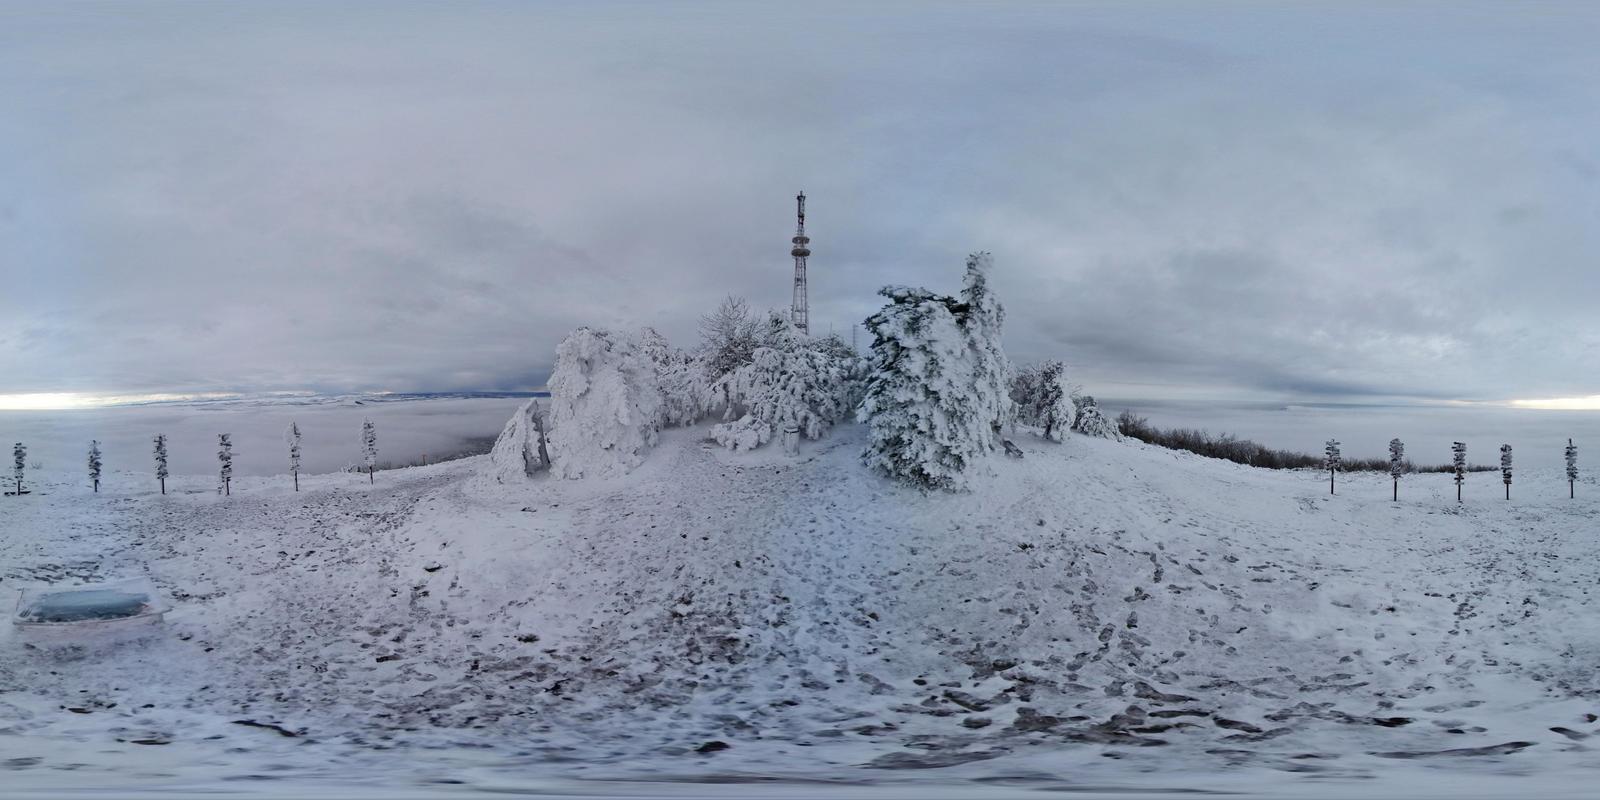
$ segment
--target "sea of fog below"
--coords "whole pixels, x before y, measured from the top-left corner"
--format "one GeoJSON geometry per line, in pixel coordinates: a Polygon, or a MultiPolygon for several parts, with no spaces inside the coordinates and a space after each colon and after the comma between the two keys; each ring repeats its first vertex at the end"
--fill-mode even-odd
{"type": "Polygon", "coordinates": [[[89,441],[100,441],[106,471],[153,471],[153,436],[167,435],[170,473],[175,476],[214,475],[218,468],[218,433],[231,433],[235,475],[287,474],[290,462],[284,433],[291,423],[298,425],[302,438],[302,471],[309,474],[336,472],[362,463],[362,421],[371,419],[377,434],[380,466],[401,466],[486,451],[513,412],[528,398],[521,396],[470,397],[452,396],[413,396],[397,397],[268,399],[190,403],[158,403],[86,409],[35,411],[0,411],[0,443],[24,442],[28,449],[28,464],[52,472],[84,469],[89,441]]]}
{"type": "Polygon", "coordinates": [[[1466,443],[1469,463],[1499,466],[1501,444],[1511,444],[1517,469],[1558,469],[1564,466],[1564,449],[1570,437],[1579,448],[1580,470],[1586,462],[1599,465],[1600,453],[1600,411],[1527,409],[1510,407],[1328,404],[1207,403],[1187,401],[1101,400],[1101,408],[1113,416],[1125,409],[1144,417],[1155,427],[1203,429],[1213,434],[1229,433],[1274,448],[1321,456],[1327,439],[1339,440],[1344,458],[1387,458],[1390,439],[1401,438],[1409,460],[1418,465],[1449,464],[1453,441],[1466,443]]]}
{"type": "MultiPolygon", "coordinates": [[[[361,464],[361,421],[371,419],[377,430],[380,465],[399,466],[484,451],[525,396],[381,396],[364,398],[307,398],[188,403],[161,403],[89,409],[38,411],[0,411],[0,443],[26,442],[31,464],[53,472],[82,469],[89,440],[100,440],[106,470],[145,471],[152,469],[151,438],[159,432],[168,436],[170,468],[173,475],[211,475],[217,470],[217,433],[232,433],[236,475],[286,474],[289,462],[283,432],[294,421],[302,432],[303,472],[322,474],[361,464]]],[[[1101,399],[1102,408],[1111,416],[1128,409],[1162,428],[1186,427],[1231,434],[1277,448],[1319,455],[1327,438],[1339,439],[1346,458],[1386,457],[1389,439],[1399,436],[1406,444],[1408,458],[1419,464],[1449,463],[1451,442],[1464,441],[1472,463],[1498,465],[1500,444],[1512,443],[1518,468],[1560,468],[1569,436],[1580,446],[1580,464],[1587,460],[1588,445],[1600,446],[1600,412],[1450,406],[1301,405],[1101,399]]]]}

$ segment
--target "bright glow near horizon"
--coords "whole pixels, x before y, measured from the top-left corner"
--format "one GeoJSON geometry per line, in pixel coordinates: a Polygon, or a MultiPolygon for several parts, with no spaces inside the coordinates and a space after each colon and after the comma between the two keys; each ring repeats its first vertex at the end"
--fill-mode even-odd
{"type": "Polygon", "coordinates": [[[1581,397],[1534,399],[1515,400],[1511,401],[1511,406],[1519,408],[1561,410],[1600,410],[1600,394],[1581,397]]]}
{"type": "Polygon", "coordinates": [[[105,407],[137,403],[174,402],[193,400],[222,399],[237,396],[229,393],[212,393],[178,394],[162,393],[123,395],[99,394],[75,392],[49,393],[0,394],[0,411],[67,410],[105,407]]]}

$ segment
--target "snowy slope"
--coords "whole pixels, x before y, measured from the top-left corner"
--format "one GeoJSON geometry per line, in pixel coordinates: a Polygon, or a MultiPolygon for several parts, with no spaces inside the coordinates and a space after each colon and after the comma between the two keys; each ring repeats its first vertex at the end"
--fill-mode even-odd
{"type": "Polygon", "coordinates": [[[1341,476],[1340,495],[1329,498],[1324,474],[1267,472],[1145,446],[1072,436],[1061,446],[1023,435],[1024,460],[995,459],[967,495],[924,495],[875,478],[859,465],[860,429],[847,425],[790,460],[773,449],[737,455],[701,443],[705,429],[668,431],[642,468],[607,481],[495,481],[482,458],[380,474],[376,488],[351,475],[316,476],[295,496],[283,478],[241,478],[233,495],[152,496],[142,476],[110,475],[101,496],[64,482],[0,507],[0,587],[148,571],[177,602],[163,637],[73,650],[0,640],[0,760],[37,758],[14,776],[37,780],[57,760],[112,764],[138,741],[165,741],[161,774],[199,780],[281,768],[280,777],[422,785],[447,763],[454,778],[758,775],[885,783],[970,781],[1042,788],[1062,783],[1233,789],[1273,779],[1276,794],[1367,793],[1375,777],[1417,790],[1579,792],[1598,767],[1586,748],[1600,709],[1600,625],[1594,624],[1600,489],[1586,481],[1570,501],[1561,475],[1521,474],[1508,504],[1495,475],[1471,475],[1463,506],[1445,475],[1407,476],[1395,505],[1386,476],[1341,476]],[[296,737],[233,722],[241,718],[280,726],[296,737]]]}

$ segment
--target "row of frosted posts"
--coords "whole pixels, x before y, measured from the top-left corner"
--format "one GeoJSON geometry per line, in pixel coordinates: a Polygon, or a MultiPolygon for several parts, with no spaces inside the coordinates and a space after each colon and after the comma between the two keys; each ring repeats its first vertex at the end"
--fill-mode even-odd
{"type": "MultiPolygon", "coordinates": [[[[1398,484],[1400,476],[1404,473],[1404,443],[1396,437],[1389,442],[1390,462],[1390,473],[1393,480],[1393,499],[1398,502],[1398,484]]],[[[1458,502],[1462,502],[1462,487],[1467,469],[1465,442],[1452,442],[1452,459],[1453,475],[1458,495],[1458,502]]],[[[1328,439],[1325,448],[1324,468],[1330,472],[1330,495],[1335,493],[1335,476],[1342,463],[1340,442],[1334,439],[1328,439]]],[[[1570,437],[1564,453],[1569,489],[1569,498],[1575,498],[1575,483],[1578,477],[1577,460],[1577,449],[1570,437]]],[[[1500,447],[1502,480],[1505,487],[1505,496],[1508,501],[1512,482],[1513,450],[1511,444],[1504,444],[1500,447]]]]}
{"type": "MultiPolygon", "coordinates": [[[[219,493],[230,495],[233,470],[233,447],[230,433],[218,434],[219,493]]],[[[377,459],[377,441],[374,424],[369,420],[364,420],[362,430],[362,443],[365,463],[369,476],[369,483],[375,483],[374,475],[377,459]]],[[[301,433],[296,422],[291,424],[285,432],[295,492],[299,490],[298,475],[301,465],[301,433]]],[[[162,433],[153,438],[153,453],[155,464],[155,474],[160,486],[161,494],[166,495],[165,481],[169,475],[168,464],[167,437],[162,433]]],[[[14,491],[5,492],[8,496],[29,494],[24,488],[27,447],[18,441],[13,448],[14,464],[13,477],[14,491]]],[[[92,440],[89,446],[87,462],[89,478],[95,493],[99,490],[103,464],[99,440],[92,440]]]]}

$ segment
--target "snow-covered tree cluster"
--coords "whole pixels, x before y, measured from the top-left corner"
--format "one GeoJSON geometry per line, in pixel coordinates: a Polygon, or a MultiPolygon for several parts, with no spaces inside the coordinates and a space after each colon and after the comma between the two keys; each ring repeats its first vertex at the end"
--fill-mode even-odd
{"type": "Polygon", "coordinates": [[[1123,437],[1116,423],[1101,412],[1095,398],[1089,395],[1074,397],[1076,408],[1076,419],[1072,427],[1075,431],[1089,436],[1108,439],[1115,441],[1122,441],[1123,437]]]}
{"type": "Polygon", "coordinates": [[[984,252],[968,258],[965,282],[959,299],[917,288],[889,287],[880,292],[890,303],[865,321],[873,337],[872,364],[857,419],[869,426],[869,445],[862,457],[866,464],[880,473],[925,489],[957,490],[964,486],[966,472],[982,457],[1000,447],[999,427],[1011,416],[1011,396],[1001,336],[1004,311],[986,284],[992,259],[984,252]]]}
{"type": "Polygon", "coordinates": [[[13,479],[15,486],[15,492],[20,496],[23,491],[23,483],[25,475],[25,465],[27,449],[23,443],[17,441],[14,445],[13,454],[14,458],[13,479]]]}
{"type": "Polygon", "coordinates": [[[546,468],[558,477],[575,478],[622,474],[640,464],[665,428],[692,425],[720,415],[721,423],[712,427],[711,438],[734,450],[755,449],[790,429],[794,437],[819,438],[834,424],[848,417],[859,400],[864,362],[837,336],[811,338],[800,334],[783,314],[775,311],[757,319],[741,299],[729,298],[701,320],[702,345],[695,351],[676,348],[652,328],[630,333],[580,327],[558,346],[548,411],[538,401],[525,404],[506,425],[491,454],[491,472],[498,481],[524,477],[546,468]]]}
{"type": "Polygon", "coordinates": [[[721,444],[735,450],[749,450],[786,431],[814,440],[820,438],[831,426],[848,417],[859,400],[861,360],[848,351],[848,346],[833,338],[807,339],[780,328],[766,345],[753,350],[750,361],[733,369],[712,383],[711,397],[728,421],[713,427],[712,436],[721,444]]]}

